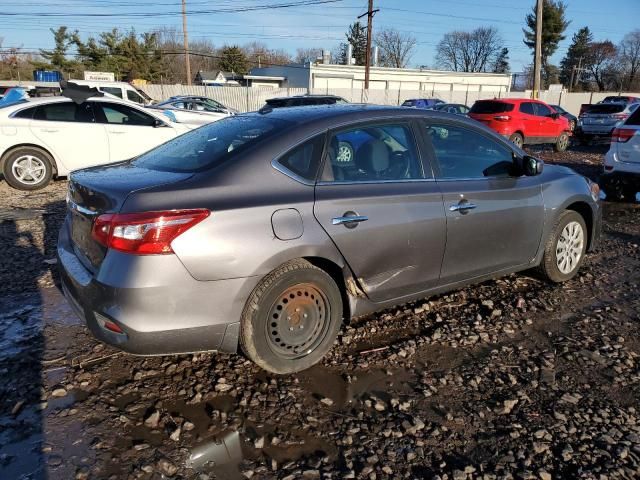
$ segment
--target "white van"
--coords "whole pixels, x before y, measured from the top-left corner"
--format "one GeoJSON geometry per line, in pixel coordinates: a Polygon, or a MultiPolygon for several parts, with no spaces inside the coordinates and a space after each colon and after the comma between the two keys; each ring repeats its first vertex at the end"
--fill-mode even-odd
{"type": "Polygon", "coordinates": [[[137,103],[141,105],[149,105],[152,103],[150,98],[130,84],[125,82],[109,82],[86,80],[69,80],[69,81],[79,85],[84,85],[97,88],[98,90],[115,96],[119,98],[137,103]]]}

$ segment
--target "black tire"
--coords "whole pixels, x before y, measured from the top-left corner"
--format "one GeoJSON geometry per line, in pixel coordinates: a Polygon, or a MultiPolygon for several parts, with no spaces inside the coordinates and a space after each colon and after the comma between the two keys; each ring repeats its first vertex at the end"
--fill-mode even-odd
{"type": "Polygon", "coordinates": [[[284,374],[296,372],[306,369],[317,363],[330,350],[340,330],[343,314],[342,295],[335,281],[323,270],[302,259],[298,259],[285,263],[267,275],[250,295],[242,315],[240,341],[244,353],[259,366],[268,371],[278,374],[284,374]]]}
{"type": "Polygon", "coordinates": [[[53,160],[48,153],[38,148],[32,147],[21,147],[7,153],[3,159],[3,174],[5,179],[9,185],[18,190],[29,191],[37,190],[45,187],[51,180],[53,173],[53,160]],[[31,165],[30,173],[26,173],[24,179],[15,174],[20,171],[25,171],[21,165],[27,165],[31,165]]]}
{"type": "Polygon", "coordinates": [[[520,148],[522,148],[524,144],[524,139],[522,135],[521,134],[516,132],[512,134],[509,138],[510,141],[520,148]]]}
{"type": "Polygon", "coordinates": [[[558,218],[546,242],[543,257],[540,265],[540,269],[543,275],[550,281],[556,283],[564,282],[574,277],[579,269],[584,259],[588,240],[588,233],[584,219],[579,213],[569,210],[565,210],[558,218]],[[565,228],[574,222],[578,223],[582,231],[582,238],[579,256],[575,262],[570,265],[570,271],[563,271],[559,268],[558,261],[559,242],[565,228]]]}
{"type": "Polygon", "coordinates": [[[554,151],[558,152],[562,152],[566,150],[568,148],[569,144],[569,137],[567,133],[563,131],[558,137],[555,144],[554,145],[554,151]]]}
{"type": "Polygon", "coordinates": [[[603,176],[600,181],[603,192],[605,192],[607,201],[617,202],[634,201],[635,199],[635,192],[631,193],[630,188],[626,183],[623,178],[617,175],[603,176]]]}

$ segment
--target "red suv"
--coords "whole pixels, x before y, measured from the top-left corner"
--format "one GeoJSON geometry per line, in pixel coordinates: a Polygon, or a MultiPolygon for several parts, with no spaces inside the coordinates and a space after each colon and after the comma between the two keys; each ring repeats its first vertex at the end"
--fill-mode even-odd
{"type": "Polygon", "coordinates": [[[470,117],[485,124],[498,133],[506,137],[521,148],[524,144],[532,144],[553,143],[555,151],[565,151],[569,144],[570,126],[568,120],[550,106],[542,101],[527,99],[496,99],[492,100],[482,100],[475,102],[468,115],[470,117]]]}

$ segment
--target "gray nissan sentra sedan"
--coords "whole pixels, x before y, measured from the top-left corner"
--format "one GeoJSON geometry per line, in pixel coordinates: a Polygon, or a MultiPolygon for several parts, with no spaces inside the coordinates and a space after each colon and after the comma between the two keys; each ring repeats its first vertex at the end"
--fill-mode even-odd
{"type": "Polygon", "coordinates": [[[99,339],[131,353],[147,355],[215,350],[235,353],[239,342],[245,354],[263,368],[278,373],[297,372],[316,363],[331,347],[344,320],[511,272],[537,267],[553,283],[573,278],[588,251],[598,242],[601,214],[596,184],[564,167],[545,165],[473,120],[434,111],[359,105],[336,105],[268,110],[231,117],[197,129],[129,161],[77,171],[71,175],[68,196],[68,214],[59,236],[58,253],[65,296],[99,339]]]}

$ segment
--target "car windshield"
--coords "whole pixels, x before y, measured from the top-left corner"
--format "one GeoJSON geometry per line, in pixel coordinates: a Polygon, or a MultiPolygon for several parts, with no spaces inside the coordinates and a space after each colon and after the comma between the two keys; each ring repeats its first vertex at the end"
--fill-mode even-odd
{"type": "Polygon", "coordinates": [[[133,164],[137,166],[153,170],[176,172],[196,172],[205,170],[215,167],[235,155],[261,142],[275,133],[283,130],[291,123],[284,120],[252,115],[244,116],[240,115],[227,118],[202,127],[174,139],[134,159],[133,164]]]}
{"type": "Polygon", "coordinates": [[[507,112],[513,110],[513,104],[503,102],[495,101],[478,101],[471,107],[470,113],[481,114],[491,114],[507,112]]]}

